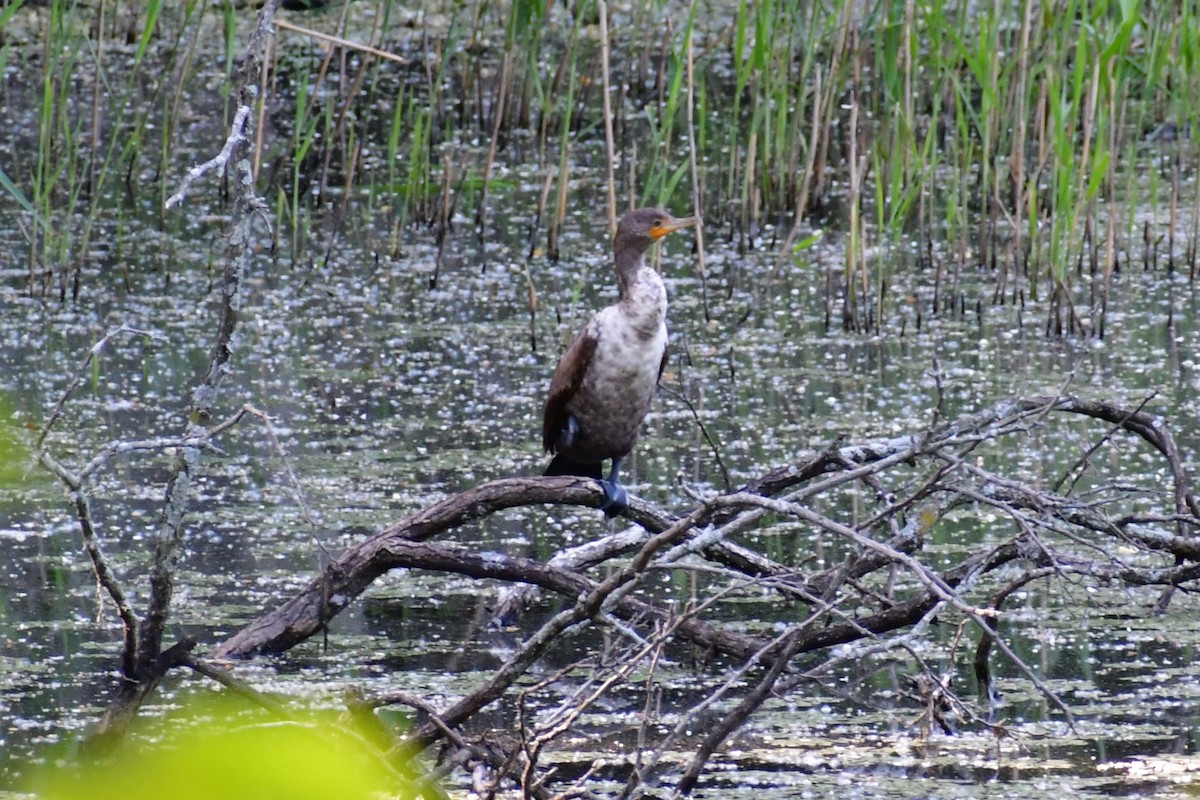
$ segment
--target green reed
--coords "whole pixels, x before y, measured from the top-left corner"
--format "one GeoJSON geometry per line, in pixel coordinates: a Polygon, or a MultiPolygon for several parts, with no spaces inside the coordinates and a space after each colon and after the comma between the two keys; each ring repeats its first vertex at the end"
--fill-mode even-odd
{"type": "MultiPolygon", "coordinates": [[[[291,182],[289,202],[286,208],[290,225],[293,257],[299,259],[303,253],[303,244],[306,240],[308,215],[304,211],[302,190],[306,185],[303,165],[309,162],[308,156],[313,147],[322,121],[329,122],[322,115],[310,113],[310,106],[308,73],[301,73],[301,79],[298,83],[294,109],[291,182]]],[[[280,200],[284,197],[281,191],[280,200]]]]}
{"type": "MultiPolygon", "coordinates": [[[[532,0],[433,0],[415,13],[392,0],[374,0],[304,15],[303,24],[363,44],[362,52],[331,45],[318,54],[302,34],[280,33],[271,84],[275,138],[263,144],[263,190],[287,224],[292,258],[303,254],[310,230],[387,228],[391,253],[434,230],[441,244],[453,206],[484,221],[499,206],[539,227],[545,210],[552,254],[569,203],[594,201],[577,165],[607,158],[603,98],[611,99],[615,180],[641,201],[704,209],[707,237],[775,258],[770,281],[791,261],[792,246],[819,228],[845,236],[845,268],[830,289],[842,300],[846,327],[884,331],[893,312],[890,285],[926,286],[927,314],[963,309],[970,275],[992,284],[979,295],[997,303],[1049,301],[1045,316],[1050,332],[1099,334],[1113,274],[1132,260],[1195,270],[1200,193],[1186,178],[1197,167],[1195,98],[1200,92],[1200,23],[1192,3],[1149,4],[1138,0],[1065,0],[1050,9],[1033,2],[923,0],[741,1],[687,15],[657,0],[607,5],[611,75],[602,75],[596,3],[549,4],[532,0]],[[531,162],[540,176],[527,184],[503,177],[506,169],[531,162]],[[367,44],[398,54],[405,64],[365,54],[367,44]],[[693,70],[690,103],[686,78],[689,53],[693,70]],[[1099,282],[1077,280],[1085,266],[1099,282]],[[699,175],[685,182],[694,155],[699,175]],[[326,213],[335,225],[314,225],[326,213]]],[[[44,10],[31,161],[0,175],[0,189],[31,219],[30,291],[48,291],[45,275],[58,275],[61,295],[87,244],[65,220],[82,211],[90,221],[105,213],[102,189],[123,169],[131,199],[150,190],[131,176],[154,173],[160,197],[183,170],[176,156],[182,108],[208,89],[195,76],[211,52],[227,76],[245,23],[233,2],[127,5],[54,1],[44,10]],[[93,117],[112,130],[100,136],[77,96],[92,96],[93,117]],[[94,61],[103,86],[61,77],[87,74],[94,61]],[[136,33],[131,47],[103,39],[129,29],[136,33]],[[92,24],[106,8],[123,19],[92,24]],[[150,129],[159,137],[156,148],[143,146],[150,129]]],[[[727,299],[765,279],[733,258],[723,276],[727,299]]],[[[0,12],[0,27],[31,10],[12,4],[0,12]]],[[[1,59],[33,59],[6,39],[1,59]]]]}
{"type": "Polygon", "coordinates": [[[584,18],[583,10],[593,5],[592,0],[587,0],[578,11],[566,48],[564,63],[566,75],[566,89],[561,101],[559,141],[560,145],[556,174],[558,190],[555,212],[549,221],[546,254],[552,261],[560,258],[559,236],[566,217],[570,168],[569,160],[572,124],[574,117],[578,75],[578,42],[581,23],[584,18]]]}

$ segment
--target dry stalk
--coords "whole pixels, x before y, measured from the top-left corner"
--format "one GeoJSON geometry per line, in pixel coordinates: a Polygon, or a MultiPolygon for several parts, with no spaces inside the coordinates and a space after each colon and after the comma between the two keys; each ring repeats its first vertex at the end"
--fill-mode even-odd
{"type": "MultiPolygon", "coordinates": [[[[599,23],[601,69],[601,88],[606,154],[607,210],[611,237],[615,237],[617,225],[615,176],[615,163],[616,159],[610,93],[610,82],[608,12],[606,0],[597,0],[597,11],[599,23]]],[[[690,98],[689,100],[689,118],[690,116],[690,98]]],[[[697,226],[697,237],[700,230],[697,226]]]]}

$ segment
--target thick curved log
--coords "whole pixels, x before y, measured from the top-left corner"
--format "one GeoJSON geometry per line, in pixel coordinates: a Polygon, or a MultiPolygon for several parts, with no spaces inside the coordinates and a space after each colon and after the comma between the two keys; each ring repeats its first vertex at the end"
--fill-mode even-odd
{"type": "MultiPolygon", "coordinates": [[[[488,482],[451,496],[401,520],[380,533],[345,551],[307,586],[277,608],[261,616],[217,647],[213,654],[217,658],[239,658],[262,652],[282,652],[312,636],[356,598],[378,577],[394,567],[418,565],[404,560],[405,552],[414,557],[420,554],[404,545],[424,541],[443,532],[508,508],[538,504],[575,505],[599,508],[604,498],[599,483],[590,479],[566,476],[550,478],[509,478],[488,482]]],[[[552,580],[536,568],[535,562],[477,554],[478,577],[493,577],[520,581],[526,578],[536,583],[539,575],[551,584],[563,577],[560,573],[552,580]]],[[[659,530],[668,524],[662,513],[637,498],[630,498],[628,517],[639,523],[659,530]]],[[[446,558],[439,562],[433,549],[425,550],[433,569],[452,565],[465,568],[472,562],[446,558]]]]}
{"type": "MultiPolygon", "coordinates": [[[[469,577],[531,584],[572,599],[593,590],[597,584],[585,576],[531,559],[492,552],[479,552],[457,545],[403,540],[394,538],[372,544],[367,562],[354,568],[365,574],[380,575],[391,569],[423,569],[463,575],[469,577]]],[[[314,581],[290,602],[258,621],[265,625],[247,627],[216,652],[218,657],[237,657],[256,652],[278,652],[312,634],[311,615],[317,611],[322,587],[319,579],[314,581]],[[265,642],[257,643],[264,636],[270,637],[265,642]]],[[[743,658],[765,644],[765,640],[717,627],[696,619],[677,620],[679,633],[703,648],[743,658]]],[[[654,618],[666,623],[672,620],[671,613],[654,605],[629,597],[612,610],[621,619],[654,618]]],[[[323,577],[330,580],[328,571],[323,577]]]]}

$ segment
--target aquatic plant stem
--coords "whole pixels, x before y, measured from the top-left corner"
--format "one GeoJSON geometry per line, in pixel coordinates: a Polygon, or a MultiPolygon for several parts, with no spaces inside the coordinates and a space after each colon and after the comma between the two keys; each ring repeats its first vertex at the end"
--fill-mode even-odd
{"type": "MultiPolygon", "coordinates": [[[[862,185],[864,162],[860,162],[858,124],[860,105],[856,80],[851,87],[849,122],[846,135],[849,166],[849,183],[847,196],[849,232],[845,244],[843,279],[843,306],[842,319],[844,330],[858,332],[863,330],[859,307],[860,302],[865,304],[867,300],[865,290],[860,296],[857,284],[860,270],[865,273],[865,262],[861,237],[862,227],[861,223],[862,185]]],[[[857,37],[852,33],[851,38],[852,43],[857,37]]],[[[856,72],[861,62],[856,60],[856,72]]]]}
{"type": "MultiPolygon", "coordinates": [[[[97,176],[96,171],[98,166],[97,155],[100,151],[101,107],[101,88],[103,84],[102,80],[96,79],[93,88],[91,134],[91,152],[89,160],[89,172],[88,187],[94,194],[97,190],[97,176]]],[[[100,0],[99,4],[95,53],[95,76],[103,76],[104,32],[107,0],[100,0]]]]}
{"type": "MultiPolygon", "coordinates": [[[[257,104],[257,121],[255,127],[255,136],[251,174],[255,180],[258,176],[264,145],[265,117],[267,105],[269,68],[274,56],[274,37],[269,35],[264,45],[267,49],[267,56],[261,59],[258,81],[258,89],[253,99],[257,104]]],[[[242,95],[247,94],[243,90],[242,95]]]]}
{"type": "Polygon", "coordinates": [[[482,177],[480,200],[477,209],[476,218],[479,235],[482,241],[486,223],[487,203],[489,182],[496,154],[504,117],[512,58],[511,42],[506,48],[502,59],[498,93],[493,112],[494,117],[492,132],[482,177]]]}
{"type": "Polygon", "coordinates": [[[576,68],[578,36],[583,15],[581,12],[572,28],[562,66],[566,71],[567,90],[562,105],[559,139],[559,154],[557,174],[558,186],[556,201],[556,209],[548,225],[546,254],[553,261],[559,260],[559,236],[566,216],[570,168],[569,155],[571,138],[570,133],[576,94],[577,72],[576,68]]]}
{"type": "Polygon", "coordinates": [[[817,143],[822,137],[820,128],[823,119],[822,98],[822,68],[819,64],[814,67],[814,83],[811,93],[812,103],[810,131],[806,151],[806,162],[804,168],[804,176],[797,192],[793,209],[793,222],[785,239],[777,254],[767,283],[773,283],[777,278],[784,262],[792,256],[792,249],[795,243],[806,214],[810,196],[813,189],[813,179],[818,148],[817,143]]]}
{"type": "MultiPolygon", "coordinates": [[[[600,46],[602,107],[605,137],[606,163],[607,205],[610,237],[615,237],[617,228],[616,193],[615,182],[615,149],[612,120],[612,110],[610,94],[610,82],[608,13],[606,0],[596,0],[599,24],[600,46]]],[[[696,233],[699,237],[699,225],[696,233]]],[[[707,305],[705,311],[707,320],[707,305]]]]}
{"type": "Polygon", "coordinates": [[[707,276],[703,229],[703,193],[699,171],[694,117],[695,91],[693,45],[693,24],[696,8],[696,1],[692,0],[689,22],[684,32],[686,39],[686,79],[687,83],[686,118],[693,203],[693,214],[702,221],[695,226],[697,265],[700,276],[702,308],[705,322],[709,322],[711,318],[709,309],[707,276]]]}
{"type": "Polygon", "coordinates": [[[1024,232],[1023,220],[1026,204],[1027,181],[1024,164],[1029,99],[1027,85],[1028,81],[1030,40],[1033,21],[1032,0],[1022,0],[1021,26],[1018,50],[1018,65],[1016,95],[1016,130],[1013,138],[1010,177],[1013,195],[1013,217],[1014,249],[1012,302],[1015,306],[1021,280],[1027,263],[1022,237],[1024,232]]]}

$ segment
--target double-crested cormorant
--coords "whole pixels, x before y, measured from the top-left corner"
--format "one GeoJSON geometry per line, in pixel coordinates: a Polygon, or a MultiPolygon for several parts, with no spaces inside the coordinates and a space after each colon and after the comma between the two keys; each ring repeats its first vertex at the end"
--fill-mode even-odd
{"type": "Polygon", "coordinates": [[[622,461],[631,452],[667,361],[666,292],[660,276],[644,260],[649,245],[672,231],[697,225],[697,217],[677,218],[658,208],[642,208],[627,213],[620,221],[614,241],[614,263],[619,289],[619,301],[601,310],[579,331],[559,361],[551,383],[544,414],[543,444],[546,451],[555,455],[544,475],[577,475],[601,480],[606,498],[601,508],[610,518],[620,514],[628,508],[627,493],[618,480],[622,461]],[[613,459],[609,479],[602,480],[602,461],[613,459]]]}

